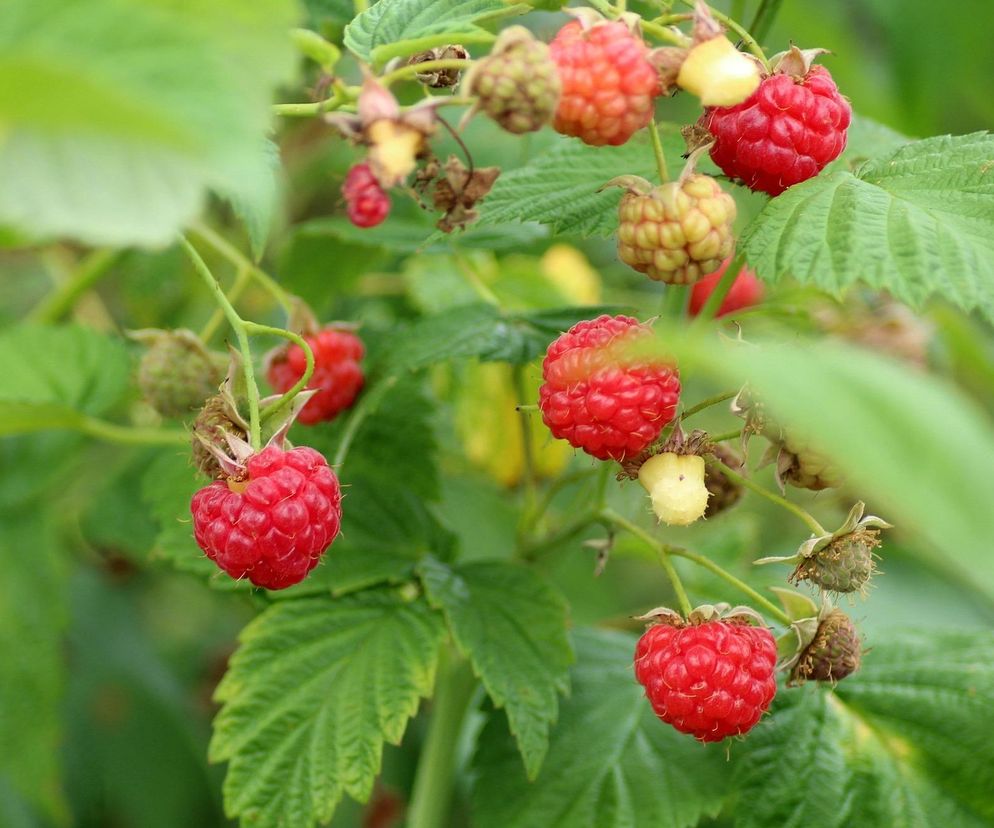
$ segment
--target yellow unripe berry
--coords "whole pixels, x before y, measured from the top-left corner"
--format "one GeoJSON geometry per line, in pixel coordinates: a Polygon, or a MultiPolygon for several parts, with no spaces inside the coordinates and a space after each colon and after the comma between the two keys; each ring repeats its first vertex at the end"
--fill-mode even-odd
{"type": "Polygon", "coordinates": [[[760,81],[760,68],[755,60],[741,52],[724,36],[719,36],[704,41],[693,47],[682,64],[677,79],[677,85],[699,97],[704,106],[730,107],[743,102],[758,88],[760,81]]]}
{"type": "Polygon", "coordinates": [[[697,455],[678,455],[674,453],[664,453],[655,456],[646,461],[639,470],[639,482],[649,492],[653,511],[660,520],[669,525],[688,525],[702,517],[705,511],[709,494],[704,482],[705,468],[704,459],[697,455]]]}

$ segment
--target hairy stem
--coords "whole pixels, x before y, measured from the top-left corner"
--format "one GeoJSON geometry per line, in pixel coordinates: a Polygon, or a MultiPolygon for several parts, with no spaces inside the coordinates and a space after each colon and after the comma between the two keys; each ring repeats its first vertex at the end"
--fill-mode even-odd
{"type": "Polygon", "coordinates": [[[732,481],[747,488],[795,515],[816,535],[823,535],[827,532],[814,517],[800,506],[770,491],[748,478],[741,475],[716,458],[710,457],[706,461],[713,465],[732,481]]]}
{"type": "Polygon", "coordinates": [[[467,661],[456,656],[444,647],[439,658],[437,679],[426,740],[418,762],[407,819],[407,828],[445,828],[450,824],[448,819],[455,776],[458,744],[464,720],[476,687],[476,680],[467,661]]]}
{"type": "Polygon", "coordinates": [[[331,464],[336,470],[344,463],[358,430],[366,418],[379,404],[382,398],[400,380],[396,374],[382,379],[371,392],[362,396],[358,403],[352,410],[331,464]]]}
{"type": "Polygon", "coordinates": [[[219,305],[235,334],[242,358],[250,418],[250,442],[253,449],[257,451],[261,449],[261,435],[259,401],[259,392],[255,377],[246,325],[228,299],[223,290],[200,255],[186,237],[180,236],[180,243],[190,260],[219,305]]]}
{"type": "Polygon", "coordinates": [[[272,416],[287,406],[299,392],[305,388],[313,375],[314,365],[314,357],[312,349],[302,337],[295,333],[287,330],[259,324],[252,322],[245,322],[247,330],[252,334],[271,335],[283,338],[301,347],[305,356],[305,371],[298,381],[277,400],[263,408],[260,413],[263,418],[272,416]]]}
{"type": "Polygon", "coordinates": [[[661,184],[665,184],[669,179],[669,175],[667,165],[659,132],[655,119],[654,118],[649,121],[648,128],[652,143],[661,184]]]}
{"type": "Polygon", "coordinates": [[[190,438],[188,432],[177,429],[147,428],[126,426],[112,423],[89,416],[83,416],[75,426],[83,434],[109,442],[128,445],[169,446],[189,446],[190,438]]]}
{"type": "Polygon", "coordinates": [[[733,390],[733,391],[724,392],[705,399],[685,410],[681,415],[681,422],[686,420],[693,415],[708,408],[734,398],[738,392],[733,390]]]}
{"type": "MultiPolygon", "coordinates": [[[[227,291],[227,295],[230,302],[235,303],[251,280],[251,273],[248,268],[240,267],[237,272],[235,280],[227,291]]],[[[220,308],[216,308],[199,334],[199,338],[206,343],[213,337],[220,325],[224,320],[224,311],[220,308]]]]}

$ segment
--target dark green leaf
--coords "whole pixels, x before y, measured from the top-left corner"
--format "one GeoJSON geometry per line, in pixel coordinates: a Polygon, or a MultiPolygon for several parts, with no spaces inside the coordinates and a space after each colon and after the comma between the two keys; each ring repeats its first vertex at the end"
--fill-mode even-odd
{"type": "Polygon", "coordinates": [[[725,768],[725,755],[720,747],[705,747],[658,721],[634,679],[631,666],[636,640],[629,635],[582,629],[573,634],[578,661],[572,672],[572,695],[562,703],[559,723],[552,733],[548,756],[535,782],[528,781],[502,715],[493,713],[480,737],[474,762],[475,778],[473,796],[476,824],[486,828],[690,828],[705,815],[717,813],[726,792],[719,783],[725,768]]]}
{"type": "Polygon", "coordinates": [[[529,779],[537,775],[547,750],[549,729],[558,716],[558,695],[569,690],[568,669],[573,657],[566,631],[568,609],[562,596],[526,567],[504,562],[473,562],[453,569],[429,557],[418,567],[430,603],[444,613],[458,647],[470,661],[495,705],[506,709],[510,729],[516,739],[529,779]]]}
{"type": "Polygon", "coordinates": [[[263,828],[290,825],[301,828],[329,820],[344,793],[365,802],[380,768],[383,743],[398,744],[420,701],[432,689],[444,624],[421,600],[406,601],[393,592],[380,589],[334,600],[322,597],[280,602],[262,614],[243,631],[240,647],[215,695],[224,704],[216,719],[210,754],[212,761],[229,761],[224,790],[227,813],[263,828]]]}

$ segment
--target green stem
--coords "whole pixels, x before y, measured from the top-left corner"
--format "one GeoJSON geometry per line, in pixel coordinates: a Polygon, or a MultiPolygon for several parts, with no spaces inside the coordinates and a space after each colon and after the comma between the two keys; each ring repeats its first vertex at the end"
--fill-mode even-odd
{"type": "Polygon", "coordinates": [[[758,9],[749,28],[753,35],[758,41],[762,41],[768,33],[779,11],[782,0],[762,0],[758,9]]]}
{"type": "Polygon", "coordinates": [[[659,40],[681,47],[686,48],[691,45],[691,39],[681,32],[644,20],[640,20],[640,27],[643,32],[652,36],[659,40]]]}
{"type": "Polygon", "coordinates": [[[649,121],[648,127],[654,151],[656,163],[660,178],[660,183],[665,184],[669,179],[668,169],[657,125],[654,118],[649,121]]]}
{"type": "Polygon", "coordinates": [[[197,223],[191,229],[204,241],[230,262],[240,269],[247,269],[256,281],[273,296],[287,314],[291,313],[293,308],[290,296],[276,281],[222,236],[209,227],[201,223],[197,223]]]}
{"type": "MultiPolygon", "coordinates": [[[[523,457],[525,494],[524,515],[528,516],[535,507],[537,496],[537,480],[535,460],[534,441],[528,412],[518,409],[518,416],[522,445],[522,453],[523,457]]],[[[524,403],[526,396],[524,373],[524,366],[520,364],[515,364],[512,370],[512,377],[514,389],[519,405],[524,403]]]]}
{"type": "Polygon", "coordinates": [[[745,263],[744,256],[738,252],[729,263],[722,276],[702,308],[694,322],[698,326],[707,321],[714,319],[722,303],[728,294],[738,275],[745,263]]]}
{"type": "Polygon", "coordinates": [[[52,324],[58,322],[71,311],[79,299],[98,281],[105,276],[121,254],[121,250],[103,249],[92,252],[78,266],[72,276],[41,300],[28,314],[28,319],[35,322],[52,324]]]}
{"type": "Polygon", "coordinates": [[[670,554],[690,560],[707,569],[748,596],[754,602],[765,609],[767,613],[774,617],[784,625],[788,626],[792,623],[790,617],[773,603],[747,584],[708,558],[704,556],[682,548],[670,547],[670,554]]]}
{"type": "Polygon", "coordinates": [[[735,397],[738,391],[729,391],[706,398],[698,403],[685,410],[681,415],[681,422],[685,421],[695,414],[710,407],[731,399],[735,397]]]}
{"type": "Polygon", "coordinates": [[[84,415],[74,427],[84,434],[109,442],[121,444],[133,445],[176,446],[183,445],[188,447],[190,440],[189,434],[185,431],[173,429],[130,427],[112,423],[84,415]]]}
{"type": "Polygon", "coordinates": [[[740,428],[717,435],[709,435],[710,440],[715,443],[740,438],[744,429],[740,428]]]}
{"type": "MultiPolygon", "coordinates": [[[[227,292],[230,303],[236,302],[251,279],[251,273],[249,269],[240,267],[237,272],[235,280],[227,292]]],[[[224,313],[221,308],[216,308],[198,336],[205,343],[211,339],[224,319],[224,313]]]]}
{"type": "Polygon", "coordinates": [[[442,650],[439,660],[438,673],[426,740],[418,762],[407,819],[407,828],[444,828],[448,827],[457,760],[457,751],[463,723],[477,684],[468,662],[463,659],[456,660],[447,648],[442,650]]]}
{"type": "Polygon", "coordinates": [[[180,243],[194,266],[223,312],[235,334],[243,362],[243,368],[250,415],[250,442],[253,449],[257,451],[261,449],[261,435],[258,387],[255,378],[246,325],[229,301],[220,285],[204,261],[194,247],[184,236],[180,236],[180,243]]]}
{"type": "Polygon", "coordinates": [[[669,319],[679,319],[683,318],[687,304],[688,286],[684,285],[668,284],[664,290],[660,313],[662,317],[669,319]]]}
{"type": "MultiPolygon", "coordinates": [[[[750,32],[734,19],[720,12],[712,7],[709,7],[714,18],[731,30],[739,37],[753,55],[761,62],[763,67],[768,71],[769,67],[768,59],[756,40],[750,32]]],[[[684,4],[690,6],[695,5],[691,0],[683,0],[684,4]]]]}
{"type": "Polygon", "coordinates": [[[588,514],[556,532],[546,536],[534,543],[518,546],[518,558],[527,561],[535,561],[542,552],[556,547],[577,536],[593,524],[599,522],[597,515],[588,514]]]}
{"type": "Polygon", "coordinates": [[[815,518],[800,506],[764,488],[750,479],[739,474],[716,458],[712,457],[706,461],[715,466],[727,477],[734,482],[747,488],[790,512],[800,519],[814,534],[820,536],[828,533],[815,518]]]}
{"type": "Polygon", "coordinates": [[[367,416],[373,411],[383,397],[400,380],[396,374],[381,380],[373,391],[363,396],[357,405],[353,408],[346,425],[336,452],[331,463],[332,467],[337,469],[344,463],[356,434],[367,416]]]}
{"type": "Polygon", "coordinates": [[[658,553],[663,567],[673,587],[680,610],[684,617],[688,617],[693,609],[681,580],[670,559],[670,547],[653,538],[648,532],[610,509],[603,509],[600,513],[601,518],[625,530],[639,539],[658,553]]]}
{"type": "Polygon", "coordinates": [[[247,321],[245,325],[248,332],[252,334],[269,335],[284,338],[297,345],[303,350],[305,357],[305,371],[298,381],[277,400],[263,408],[260,413],[261,418],[271,417],[289,404],[297,394],[305,388],[312,377],[315,363],[312,349],[302,336],[290,331],[247,321]]]}
{"type": "Polygon", "coordinates": [[[387,87],[400,80],[411,78],[420,73],[451,69],[465,69],[472,65],[472,60],[455,58],[447,58],[421,62],[414,64],[408,64],[380,77],[379,81],[383,86],[387,87]]]}

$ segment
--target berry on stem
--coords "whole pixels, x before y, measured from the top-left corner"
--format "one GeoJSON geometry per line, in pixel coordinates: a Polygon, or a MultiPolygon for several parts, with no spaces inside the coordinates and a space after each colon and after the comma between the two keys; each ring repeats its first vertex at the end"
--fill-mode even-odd
{"type": "Polygon", "coordinates": [[[649,60],[649,51],[639,36],[622,21],[599,21],[591,25],[576,19],[565,25],[550,44],[550,54],[558,69],[562,90],[553,126],[561,134],[578,137],[586,143],[595,146],[624,144],[638,130],[646,126],[652,117],[655,98],[662,92],[657,70],[649,60]]]}
{"type": "MultiPolygon", "coordinates": [[[[304,338],[314,354],[314,372],[306,388],[318,390],[302,409],[297,418],[303,424],[310,425],[332,419],[343,410],[351,406],[364,385],[364,376],[360,363],[365,349],[358,336],[348,330],[332,327],[326,327],[304,338]]],[[[290,389],[304,375],[306,364],[305,352],[299,345],[291,344],[274,353],[268,360],[267,379],[273,388],[282,393],[290,389]]]]}
{"type": "Polygon", "coordinates": [[[653,511],[657,518],[668,525],[688,526],[703,516],[707,507],[709,492],[705,484],[705,465],[703,456],[695,454],[679,454],[672,452],[665,452],[649,458],[641,467],[638,474],[639,483],[649,492],[653,511]]]}
{"type": "Polygon", "coordinates": [[[633,176],[621,176],[604,186],[623,186],[627,190],[619,205],[618,253],[623,262],[652,279],[670,284],[690,284],[716,269],[731,255],[734,245],[732,225],[736,215],[736,205],[731,196],[722,191],[717,181],[705,175],[685,172],[679,180],[652,187],[646,180],[633,176]]]}
{"type": "Polygon", "coordinates": [[[851,121],[851,108],[847,100],[841,95],[828,70],[810,63],[819,50],[802,51],[793,47],[775,62],[773,73],[762,80],[758,89],[744,102],[735,106],[713,108],[705,111],[700,123],[714,136],[715,142],[710,152],[712,160],[729,176],[742,180],[750,189],[776,196],[789,187],[814,177],[830,162],[839,156],[846,144],[846,133],[851,121]]]}
{"type": "Polygon", "coordinates": [[[595,319],[578,323],[551,344],[544,359],[539,405],[544,421],[553,435],[599,459],[621,460],[636,455],[658,437],[663,427],[673,418],[679,398],[680,386],[677,370],[671,365],[648,357],[635,358],[625,353],[634,341],[652,336],[651,329],[631,317],[603,315],[595,319]]]}
{"type": "Polygon", "coordinates": [[[774,698],[776,691],[775,667],[777,659],[776,641],[767,628],[752,626],[739,616],[718,620],[701,620],[696,610],[688,623],[671,612],[662,616],[646,631],[637,644],[634,666],[636,678],[643,687],[656,715],[663,721],[703,742],[715,742],[750,731],[758,722],[774,698]]]}
{"type": "MultiPolygon", "coordinates": [[[[720,317],[760,303],[764,295],[764,286],[751,269],[743,266],[719,307],[716,316],[720,317]]],[[[688,315],[695,318],[701,311],[731,262],[731,258],[727,258],[716,271],[703,277],[693,285],[688,307],[688,315]]]]}
{"type": "Polygon", "coordinates": [[[181,417],[202,406],[208,397],[216,393],[224,374],[225,356],[211,353],[193,331],[183,329],[171,330],[150,330],[132,331],[130,337],[149,346],[139,364],[138,385],[146,401],[161,415],[167,417],[181,417]]]}
{"type": "Polygon", "coordinates": [[[353,166],[348,173],[342,187],[342,194],[346,201],[348,218],[356,226],[362,228],[370,228],[383,222],[389,214],[391,207],[390,198],[380,185],[368,164],[361,163],[353,166]]]}
{"type": "Polygon", "coordinates": [[[247,458],[242,475],[212,482],[194,494],[191,504],[196,541],[205,554],[232,578],[239,579],[246,577],[255,585],[269,589],[283,589],[299,582],[313,569],[339,532],[341,519],[341,495],[338,479],[321,454],[309,447],[299,447],[286,451],[276,445],[271,445],[247,458]]]}

